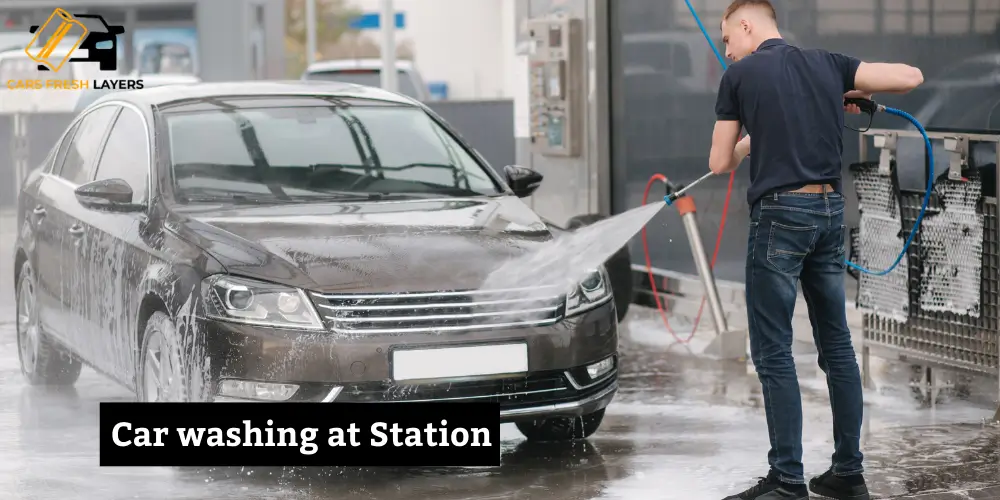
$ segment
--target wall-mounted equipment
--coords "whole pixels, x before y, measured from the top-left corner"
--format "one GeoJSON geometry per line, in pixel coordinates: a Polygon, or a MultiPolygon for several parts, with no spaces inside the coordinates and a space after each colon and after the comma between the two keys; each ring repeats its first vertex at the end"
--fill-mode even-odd
{"type": "Polygon", "coordinates": [[[555,16],[528,20],[528,34],[533,46],[529,53],[529,87],[530,121],[532,151],[543,155],[572,157],[579,156],[583,136],[585,79],[585,42],[583,22],[579,19],[561,16],[555,16]]]}

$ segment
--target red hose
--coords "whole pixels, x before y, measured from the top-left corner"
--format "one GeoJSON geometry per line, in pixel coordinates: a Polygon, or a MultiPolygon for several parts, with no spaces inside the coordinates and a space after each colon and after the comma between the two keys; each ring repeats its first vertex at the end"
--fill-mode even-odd
{"type": "MultiPolygon", "coordinates": [[[[682,341],[670,326],[664,306],[659,297],[652,269],[651,261],[645,225],[642,229],[642,245],[649,279],[656,305],[665,326],[668,331],[679,343],[686,344],[690,342],[697,331],[706,301],[706,297],[703,297],[695,319],[691,333],[682,341]]],[[[735,170],[730,175],[726,196],[715,245],[710,265],[713,270],[720,250],[735,178],[735,170]]],[[[661,174],[654,174],[647,183],[642,200],[643,205],[647,204],[649,192],[656,181],[667,182],[667,178],[661,174]]]]}

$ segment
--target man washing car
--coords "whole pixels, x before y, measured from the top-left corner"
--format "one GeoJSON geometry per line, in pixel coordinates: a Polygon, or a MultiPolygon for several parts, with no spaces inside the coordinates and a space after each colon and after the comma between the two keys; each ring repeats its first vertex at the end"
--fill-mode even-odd
{"type": "Polygon", "coordinates": [[[786,43],[779,32],[774,9],[768,0],[735,0],[724,12],[721,28],[727,57],[735,61],[724,74],[719,89],[709,167],[716,175],[732,172],[750,152],[750,223],[746,267],[746,299],[752,359],[761,382],[770,444],[768,455],[769,472],[756,485],[726,500],[808,499],[809,491],[835,499],[866,500],[870,497],[864,480],[860,442],[863,410],[861,377],[846,318],[844,282],[844,201],[841,182],[844,112],[860,113],[856,105],[844,106],[845,97],[871,98],[872,93],[906,93],[923,82],[921,70],[904,64],[868,63],[853,57],[818,49],[802,49],[786,43]],[[801,398],[792,353],[792,320],[799,281],[808,307],[820,366],[826,374],[833,413],[834,450],[831,469],[806,484],[802,459],[802,419],[801,398]],[[750,135],[740,140],[741,127],[750,135]]]}

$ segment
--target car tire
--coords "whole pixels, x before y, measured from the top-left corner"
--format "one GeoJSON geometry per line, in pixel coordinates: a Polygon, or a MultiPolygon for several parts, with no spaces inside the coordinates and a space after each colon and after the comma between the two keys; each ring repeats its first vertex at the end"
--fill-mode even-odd
{"type": "MultiPolygon", "coordinates": [[[[604,263],[608,272],[614,294],[614,300],[616,305],[618,321],[620,322],[624,319],[632,301],[633,291],[633,280],[629,248],[626,244],[614,254],[604,263]]],[[[567,229],[575,229],[593,224],[607,217],[596,214],[589,214],[575,217],[568,222],[567,229]]]]}
{"type": "Polygon", "coordinates": [[[16,305],[16,331],[18,355],[22,373],[30,385],[63,386],[72,386],[78,379],[82,370],[82,361],[70,351],[42,330],[39,319],[36,298],[37,282],[31,264],[26,262],[20,269],[15,297],[16,305]]]}
{"type": "Polygon", "coordinates": [[[190,363],[185,362],[185,352],[179,339],[175,323],[167,314],[161,311],[156,311],[148,319],[143,333],[136,371],[136,399],[141,402],[187,402],[196,400],[193,394],[190,373],[190,363]]]}
{"type": "Polygon", "coordinates": [[[592,413],[576,417],[558,417],[540,420],[515,422],[517,428],[530,442],[562,442],[588,438],[596,432],[602,423],[606,409],[601,409],[592,413]]]}

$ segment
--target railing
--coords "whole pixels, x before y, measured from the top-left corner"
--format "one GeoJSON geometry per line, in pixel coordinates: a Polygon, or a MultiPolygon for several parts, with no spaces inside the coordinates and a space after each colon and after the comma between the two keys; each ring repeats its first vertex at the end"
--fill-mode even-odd
{"type": "MultiPolygon", "coordinates": [[[[894,356],[924,367],[935,367],[983,375],[1000,376],[1000,222],[998,208],[996,170],[1000,148],[1000,135],[953,132],[929,132],[935,152],[935,189],[919,230],[904,259],[894,271],[884,276],[861,275],[858,284],[858,308],[865,311],[863,326],[864,344],[861,357],[867,374],[869,355],[894,356]]],[[[912,158],[890,171],[878,171],[880,164],[896,166],[892,140],[880,148],[884,161],[872,161],[854,166],[854,186],[858,193],[861,214],[859,228],[852,232],[852,259],[869,269],[885,269],[896,258],[917,217],[925,193],[899,189],[900,178],[917,174],[921,170],[912,158]]],[[[872,129],[861,135],[861,158],[866,159],[875,139],[893,133],[899,138],[921,138],[917,131],[882,130],[872,129]]]]}

